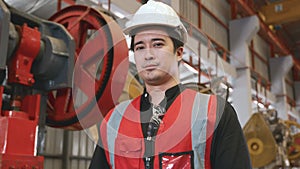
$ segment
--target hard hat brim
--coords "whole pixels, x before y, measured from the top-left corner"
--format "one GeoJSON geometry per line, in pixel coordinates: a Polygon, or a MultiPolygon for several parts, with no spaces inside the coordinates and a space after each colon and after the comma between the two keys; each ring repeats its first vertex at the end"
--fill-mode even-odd
{"type": "Polygon", "coordinates": [[[182,37],[181,38],[175,37],[172,38],[176,38],[184,43],[186,43],[187,39],[187,32],[186,28],[182,25],[182,26],[175,27],[173,26],[169,26],[165,24],[158,24],[160,23],[152,24],[154,23],[149,24],[148,22],[148,24],[144,23],[146,24],[141,24],[128,27],[124,29],[123,30],[124,33],[130,36],[132,36],[143,30],[157,27],[168,28],[174,29],[175,30],[180,27],[180,32],[178,32],[178,35],[182,37]]]}

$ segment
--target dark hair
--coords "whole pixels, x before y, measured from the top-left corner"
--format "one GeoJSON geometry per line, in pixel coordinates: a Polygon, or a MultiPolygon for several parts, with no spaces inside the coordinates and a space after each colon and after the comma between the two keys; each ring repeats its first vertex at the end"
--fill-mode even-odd
{"type": "MultiPolygon", "coordinates": [[[[185,46],[184,45],[184,44],[179,38],[180,36],[177,31],[174,30],[174,28],[170,28],[168,27],[167,26],[166,31],[171,39],[173,43],[174,48],[173,52],[175,53],[177,49],[177,48],[185,46]]],[[[134,41],[136,33],[133,34],[132,32],[133,36],[132,34],[131,39],[130,50],[134,51],[134,41]]]]}

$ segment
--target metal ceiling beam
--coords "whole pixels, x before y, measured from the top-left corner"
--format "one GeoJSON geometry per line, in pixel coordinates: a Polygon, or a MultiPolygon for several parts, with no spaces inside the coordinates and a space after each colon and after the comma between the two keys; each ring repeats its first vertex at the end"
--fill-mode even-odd
{"type": "Polygon", "coordinates": [[[269,5],[262,6],[260,10],[263,15],[264,15],[266,24],[281,24],[298,20],[300,20],[300,1],[298,0],[285,0],[277,2],[276,2],[268,4],[269,5]]]}

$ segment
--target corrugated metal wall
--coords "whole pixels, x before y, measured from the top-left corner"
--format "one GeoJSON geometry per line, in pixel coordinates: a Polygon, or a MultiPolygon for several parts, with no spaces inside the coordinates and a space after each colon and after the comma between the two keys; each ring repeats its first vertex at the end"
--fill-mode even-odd
{"type": "Polygon", "coordinates": [[[197,2],[194,0],[180,0],[180,15],[181,15],[185,18],[191,23],[197,27],[198,27],[199,23],[199,10],[197,2]]]}
{"type": "Polygon", "coordinates": [[[228,31],[208,13],[207,12],[202,10],[202,14],[201,16],[202,22],[201,27],[204,32],[211,38],[213,39],[219,44],[223,47],[228,50],[229,46],[228,41],[228,31]]]}
{"type": "Polygon", "coordinates": [[[256,53],[266,61],[267,61],[267,63],[263,62],[259,57],[255,56],[254,63],[254,68],[256,72],[263,76],[264,79],[269,80],[270,80],[269,75],[268,62],[268,58],[270,58],[270,47],[268,43],[258,35],[255,35],[253,39],[253,47],[256,53]]]}
{"type": "Polygon", "coordinates": [[[201,0],[202,4],[211,12],[216,16],[223,22],[226,24],[227,24],[230,19],[230,6],[228,2],[227,1],[213,0],[201,0]]]}
{"type": "Polygon", "coordinates": [[[46,133],[45,144],[45,149],[43,154],[45,158],[44,161],[44,168],[47,169],[62,169],[62,163],[63,145],[63,133],[64,131],[60,129],[56,129],[48,127],[46,127],[47,135],[46,133]]]}
{"type": "MultiPolygon", "coordinates": [[[[202,30],[211,38],[219,44],[226,49],[228,49],[229,45],[228,44],[228,33],[227,29],[214,18],[211,14],[204,10],[201,10],[201,30],[202,30]]],[[[202,3],[204,6],[224,23],[227,25],[229,20],[230,14],[230,5],[226,2],[222,2],[218,0],[212,0],[208,1],[203,1],[202,3]]],[[[180,0],[180,14],[189,21],[196,27],[200,26],[199,25],[199,9],[200,11],[198,4],[195,0],[180,0]]]]}
{"type": "Polygon", "coordinates": [[[70,165],[70,169],[84,169],[88,168],[90,161],[91,158],[94,151],[94,142],[92,141],[91,140],[85,132],[86,131],[71,131],[69,137],[71,138],[70,140],[71,146],[70,165]]]}
{"type": "MultiPolygon", "coordinates": [[[[206,33],[219,44],[223,47],[228,50],[229,46],[228,41],[229,37],[227,29],[222,25],[213,17],[207,11],[203,10],[201,10],[201,29],[206,33]]],[[[202,4],[214,15],[222,22],[226,25],[228,26],[228,25],[230,18],[230,6],[226,1],[214,0],[202,0],[202,4]]]]}
{"type": "Polygon", "coordinates": [[[61,129],[57,129],[49,127],[47,127],[47,132],[45,142],[45,146],[44,151],[41,155],[45,156],[44,165],[44,169],[87,169],[93,154],[95,145],[93,141],[88,136],[85,131],[69,131],[61,129]]]}

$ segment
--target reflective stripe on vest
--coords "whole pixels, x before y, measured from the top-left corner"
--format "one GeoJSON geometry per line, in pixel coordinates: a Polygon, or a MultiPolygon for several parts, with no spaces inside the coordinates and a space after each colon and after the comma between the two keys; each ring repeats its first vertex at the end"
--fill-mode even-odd
{"type": "Polygon", "coordinates": [[[115,108],[112,115],[107,123],[107,144],[109,152],[109,156],[110,164],[112,165],[113,169],[115,169],[114,160],[114,149],[116,138],[118,134],[118,129],[124,113],[128,106],[131,102],[131,100],[129,100],[124,102],[123,102],[115,108]]]}
{"type": "Polygon", "coordinates": [[[210,163],[210,150],[212,139],[215,124],[216,116],[216,96],[211,95],[211,96],[198,93],[195,97],[193,105],[192,114],[191,126],[192,132],[192,145],[194,153],[194,167],[197,168],[202,168],[209,169],[211,168],[210,163]],[[207,106],[202,106],[205,105],[207,106]]]}
{"type": "MultiPolygon", "coordinates": [[[[193,104],[190,103],[192,112],[189,116],[191,119],[191,136],[190,140],[192,145],[192,150],[194,154],[194,168],[201,169],[211,169],[210,160],[210,151],[214,130],[216,126],[215,124],[216,120],[216,110],[218,109],[217,102],[217,97],[213,95],[209,95],[198,93],[192,95],[196,97],[192,100],[193,104]]],[[[112,113],[107,122],[107,126],[106,131],[107,135],[106,140],[107,145],[104,145],[105,149],[109,151],[109,162],[113,169],[115,169],[115,155],[114,157],[115,150],[116,140],[121,122],[123,118],[124,113],[129,110],[128,106],[134,101],[130,100],[122,103],[115,108],[112,113]]],[[[193,93],[194,91],[185,92],[187,89],[180,94],[183,95],[190,95],[186,93],[193,93]]]]}

